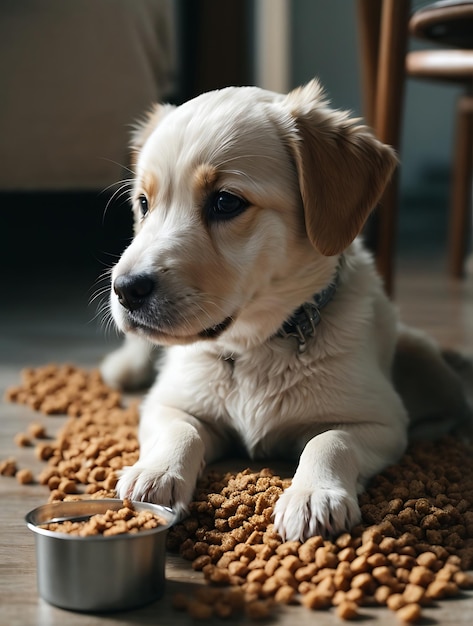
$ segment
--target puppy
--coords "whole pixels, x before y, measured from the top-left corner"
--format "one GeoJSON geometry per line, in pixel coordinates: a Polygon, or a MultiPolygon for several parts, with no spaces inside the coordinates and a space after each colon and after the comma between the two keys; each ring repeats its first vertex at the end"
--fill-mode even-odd
{"type": "MultiPolygon", "coordinates": [[[[143,402],[139,431],[140,457],[136,465],[124,469],[117,486],[118,496],[166,504],[183,516],[204,466],[242,446],[251,458],[278,457],[299,460],[292,484],[277,502],[274,517],[276,529],[287,540],[303,540],[315,534],[334,535],[360,521],[357,495],[373,475],[399,459],[407,444],[408,411],[393,383],[393,365],[400,334],[396,312],[386,296],[372,260],[357,238],[397,164],[395,154],[348,114],[331,109],[317,80],[284,96],[252,87],[229,88],[202,95],[178,107],[157,106],[135,132],[136,172],[133,194],[136,234],[112,272],[111,310],[118,328],[131,336],[123,348],[106,358],[101,372],[110,384],[136,383],[150,375],[150,345],[165,346],[158,379],[143,402]]],[[[439,352],[419,335],[406,343],[417,343],[430,354],[439,352]]]]}

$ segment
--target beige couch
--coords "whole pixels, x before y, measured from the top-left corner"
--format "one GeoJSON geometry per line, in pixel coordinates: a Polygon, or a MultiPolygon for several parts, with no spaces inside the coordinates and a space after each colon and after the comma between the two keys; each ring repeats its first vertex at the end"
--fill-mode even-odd
{"type": "Polygon", "coordinates": [[[0,9],[0,191],[77,190],[102,190],[125,176],[124,168],[128,163],[128,137],[131,124],[155,101],[165,98],[172,90],[175,63],[174,44],[174,0],[1,0],[0,9]]]}

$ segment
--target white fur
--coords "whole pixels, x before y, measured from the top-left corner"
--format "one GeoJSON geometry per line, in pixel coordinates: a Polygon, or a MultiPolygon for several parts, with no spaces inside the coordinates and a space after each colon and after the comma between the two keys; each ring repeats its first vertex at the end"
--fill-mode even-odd
{"type": "MultiPolygon", "coordinates": [[[[305,232],[301,192],[307,205],[299,163],[291,154],[305,138],[298,135],[297,119],[308,114],[324,129],[316,139],[335,151],[338,129],[353,123],[328,108],[315,82],[285,98],[253,88],[229,89],[206,94],[175,109],[159,110],[143,129],[144,139],[138,149],[135,201],[137,234],[113,271],[112,281],[126,274],[150,274],[159,281],[156,298],[136,324],[111,290],[111,308],[119,329],[133,332],[166,347],[158,378],[143,403],[139,433],[141,452],[137,465],[125,469],[117,487],[119,496],[171,505],[183,514],[191,499],[198,475],[205,465],[229,453],[241,443],[251,457],[283,457],[300,460],[291,486],[277,502],[274,519],[278,532],[287,539],[303,539],[314,534],[335,534],[360,521],[357,495],[373,475],[400,457],[407,443],[407,413],[391,381],[391,369],[398,336],[397,314],[386,296],[371,259],[358,239],[330,257],[321,253],[305,232]],[[292,312],[331,282],[342,255],[339,286],[333,299],[321,312],[322,320],[304,352],[299,352],[296,340],[275,335],[292,312]],[[202,218],[204,199],[195,190],[195,171],[204,163],[217,169],[217,187],[245,197],[251,204],[245,213],[231,220],[208,224],[202,218]],[[233,320],[227,330],[213,340],[202,340],[198,333],[230,316],[233,320]],[[151,212],[141,221],[136,204],[141,193],[147,195],[151,212]]],[[[122,385],[127,371],[139,378],[140,366],[146,376],[148,360],[134,341],[106,360],[102,371],[109,382],[122,385]]],[[[394,158],[363,129],[363,142],[382,158],[394,158]]],[[[374,181],[379,167],[366,156],[374,181]]],[[[389,175],[377,183],[381,191],[389,175]]]]}

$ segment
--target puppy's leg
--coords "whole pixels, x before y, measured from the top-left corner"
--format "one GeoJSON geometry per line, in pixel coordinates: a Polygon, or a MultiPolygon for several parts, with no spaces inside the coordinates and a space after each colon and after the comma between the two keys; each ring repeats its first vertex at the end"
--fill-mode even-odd
{"type": "Polygon", "coordinates": [[[124,469],[117,485],[117,493],[120,498],[128,497],[134,500],[152,502],[172,507],[180,517],[185,513],[192,498],[197,480],[206,463],[215,458],[223,445],[221,438],[204,423],[179,409],[145,402],[141,418],[139,435],[141,449],[139,461],[133,466],[124,469]]]}
{"type": "Polygon", "coordinates": [[[401,430],[394,432],[389,428],[374,424],[362,425],[354,425],[345,429],[327,431],[312,438],[306,445],[301,455],[299,464],[291,485],[280,498],[276,504],[274,517],[276,529],[285,540],[298,540],[303,541],[313,535],[333,536],[356,525],[362,519],[357,499],[357,493],[363,489],[367,480],[384,467],[398,458],[404,450],[406,441],[401,430]]]}
{"type": "Polygon", "coordinates": [[[130,390],[142,388],[151,384],[154,376],[153,344],[142,338],[131,334],[126,336],[125,340],[122,346],[107,356],[103,361],[100,368],[101,374],[105,382],[112,387],[130,390]]]}

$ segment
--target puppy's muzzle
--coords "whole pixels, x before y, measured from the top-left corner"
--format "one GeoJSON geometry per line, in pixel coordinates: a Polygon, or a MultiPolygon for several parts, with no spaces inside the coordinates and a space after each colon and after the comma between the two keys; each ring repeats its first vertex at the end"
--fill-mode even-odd
{"type": "Polygon", "coordinates": [[[201,323],[189,304],[185,307],[179,307],[167,293],[163,285],[153,276],[146,274],[122,274],[113,281],[113,289],[117,297],[118,302],[126,311],[124,318],[121,322],[125,326],[127,331],[132,331],[143,334],[157,342],[163,342],[184,343],[204,339],[215,339],[227,329],[233,321],[234,317],[230,316],[208,327],[202,327],[201,323]],[[194,320],[193,325],[189,324],[194,320]]]}
{"type": "Polygon", "coordinates": [[[125,308],[130,311],[135,311],[141,309],[154,291],[156,286],[155,279],[146,274],[138,274],[134,275],[126,274],[116,278],[113,284],[113,288],[118,298],[119,303],[125,308]]]}

